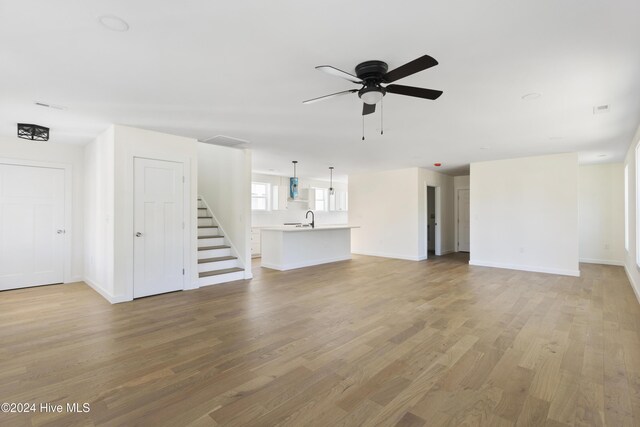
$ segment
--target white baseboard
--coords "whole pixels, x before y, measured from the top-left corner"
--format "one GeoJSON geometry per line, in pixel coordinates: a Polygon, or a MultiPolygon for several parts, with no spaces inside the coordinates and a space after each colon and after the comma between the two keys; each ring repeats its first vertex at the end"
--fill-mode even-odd
{"type": "Polygon", "coordinates": [[[440,257],[441,256],[445,255],[456,252],[453,250],[444,250],[446,251],[441,251],[440,257]]]}
{"type": "Polygon", "coordinates": [[[84,278],[81,276],[74,276],[69,279],[64,281],[65,284],[69,283],[73,283],[80,282],[84,281],[84,278]]]}
{"type": "Polygon", "coordinates": [[[85,283],[109,302],[112,304],[120,303],[130,301],[126,296],[114,296],[109,293],[100,286],[94,282],[87,278],[84,278],[83,282],[85,283]]]}
{"type": "Polygon", "coordinates": [[[421,261],[427,258],[424,256],[410,256],[390,253],[382,252],[355,251],[353,249],[352,252],[354,254],[368,256],[388,258],[405,260],[416,261],[421,261]]]}
{"type": "Polygon", "coordinates": [[[475,260],[470,260],[468,264],[475,266],[479,266],[497,268],[516,270],[532,272],[546,273],[553,274],[580,277],[580,270],[575,270],[552,268],[543,267],[502,263],[491,262],[475,260]]]}
{"type": "Polygon", "coordinates": [[[639,304],[640,302],[640,287],[634,280],[628,269],[626,264],[625,263],[624,268],[625,272],[633,290],[636,297],[638,301],[639,304]]]}
{"type": "Polygon", "coordinates": [[[597,264],[608,265],[619,266],[623,266],[625,265],[623,261],[613,260],[592,259],[588,258],[581,258],[578,262],[584,263],[597,264]]]}
{"type": "Polygon", "coordinates": [[[281,265],[262,262],[260,267],[263,267],[281,271],[284,271],[301,268],[341,261],[346,261],[351,259],[350,255],[349,257],[343,257],[329,258],[316,260],[312,260],[304,262],[294,263],[281,265]]]}

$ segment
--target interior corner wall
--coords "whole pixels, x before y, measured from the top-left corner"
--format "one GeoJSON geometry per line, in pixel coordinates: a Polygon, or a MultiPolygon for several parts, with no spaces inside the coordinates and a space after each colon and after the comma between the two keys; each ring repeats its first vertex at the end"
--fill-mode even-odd
{"type": "Polygon", "coordinates": [[[578,191],[578,157],[576,153],[562,154],[472,163],[470,176],[471,256],[470,264],[475,265],[579,276],[578,191]]]}
{"type": "Polygon", "coordinates": [[[419,198],[419,172],[418,168],[405,169],[350,175],[348,181],[349,203],[349,220],[351,224],[361,227],[352,229],[351,240],[352,252],[357,254],[414,260],[420,260],[419,243],[420,239],[419,226],[419,198]]]}
{"type": "Polygon", "coordinates": [[[626,156],[624,164],[628,169],[628,199],[627,210],[628,226],[626,231],[628,242],[628,250],[625,250],[625,255],[624,262],[625,270],[638,300],[640,303],[640,268],[637,262],[638,243],[637,234],[638,218],[637,220],[638,204],[640,201],[637,196],[638,190],[637,181],[638,177],[636,153],[636,148],[640,142],[640,127],[639,127],[631,143],[626,156]]]}
{"type": "Polygon", "coordinates": [[[609,163],[607,164],[579,166],[579,250],[580,262],[616,265],[624,265],[624,163],[609,163]]]}
{"type": "Polygon", "coordinates": [[[236,251],[240,262],[245,270],[245,278],[251,278],[251,247],[250,243],[251,235],[251,151],[201,143],[197,143],[198,171],[198,194],[203,197],[209,207],[236,251]]]}
{"type": "MultiPolygon", "coordinates": [[[[418,178],[419,182],[417,191],[418,197],[418,259],[427,259],[427,207],[426,190],[428,186],[439,188],[440,200],[435,201],[441,205],[436,211],[436,227],[440,227],[440,255],[442,255],[453,252],[455,248],[454,239],[454,177],[426,169],[420,168],[418,178]]],[[[438,191],[436,191],[436,198],[438,195],[438,191]]]]}
{"type": "Polygon", "coordinates": [[[458,190],[463,189],[470,189],[470,175],[464,176],[458,176],[454,177],[454,250],[458,253],[458,247],[457,242],[459,241],[458,236],[458,226],[457,228],[459,212],[458,207],[458,190]]]}
{"type": "Polygon", "coordinates": [[[112,125],[93,141],[84,146],[85,173],[84,178],[84,281],[104,297],[111,302],[117,302],[114,297],[114,152],[114,129],[112,125]]]}
{"type": "Polygon", "coordinates": [[[14,137],[0,137],[0,158],[70,165],[72,172],[72,211],[71,218],[72,224],[67,224],[67,234],[71,240],[70,277],[65,277],[66,282],[81,281],[84,277],[84,264],[83,259],[84,249],[83,212],[84,204],[83,200],[84,146],[52,142],[38,142],[28,141],[14,137]]]}

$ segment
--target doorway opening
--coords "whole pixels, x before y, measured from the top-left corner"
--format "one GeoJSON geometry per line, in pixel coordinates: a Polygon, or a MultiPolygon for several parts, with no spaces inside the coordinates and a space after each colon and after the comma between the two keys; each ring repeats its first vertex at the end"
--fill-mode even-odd
{"type": "Polygon", "coordinates": [[[426,186],[426,216],[425,253],[427,258],[441,255],[441,247],[440,214],[440,187],[432,186],[426,186]]]}
{"type": "Polygon", "coordinates": [[[457,196],[457,251],[469,253],[470,251],[470,189],[459,189],[457,196]]]}

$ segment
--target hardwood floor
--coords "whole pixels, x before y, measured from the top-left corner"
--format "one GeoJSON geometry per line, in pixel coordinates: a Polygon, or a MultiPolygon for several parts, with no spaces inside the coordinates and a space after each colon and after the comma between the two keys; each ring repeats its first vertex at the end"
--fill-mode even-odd
{"type": "Polygon", "coordinates": [[[621,267],[581,264],[582,278],[575,278],[468,266],[466,256],[458,255],[417,262],[357,256],[351,261],[286,272],[254,269],[254,280],[147,298],[112,306],[83,283],[0,292],[0,402],[91,403],[89,413],[0,414],[0,425],[45,425],[344,426],[476,426],[527,426],[640,425],[640,307],[621,267]]]}

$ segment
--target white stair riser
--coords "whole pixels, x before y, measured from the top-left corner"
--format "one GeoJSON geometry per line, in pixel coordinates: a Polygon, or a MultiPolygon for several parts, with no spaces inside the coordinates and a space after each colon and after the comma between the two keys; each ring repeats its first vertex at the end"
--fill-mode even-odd
{"type": "Polygon", "coordinates": [[[224,249],[201,250],[198,251],[198,259],[212,258],[216,257],[229,256],[231,255],[231,251],[229,247],[224,249]]]}
{"type": "Polygon", "coordinates": [[[211,237],[213,238],[199,239],[198,240],[198,247],[213,246],[219,245],[223,245],[225,244],[224,239],[224,237],[211,237]]]}
{"type": "Polygon", "coordinates": [[[218,235],[219,233],[219,229],[217,228],[198,228],[198,236],[213,235],[218,235]]]}
{"type": "Polygon", "coordinates": [[[230,268],[239,267],[239,263],[237,259],[233,259],[231,260],[221,261],[205,263],[198,263],[198,272],[205,272],[218,270],[230,268]]]}
{"type": "Polygon", "coordinates": [[[205,286],[219,284],[232,281],[239,280],[244,280],[244,271],[240,271],[236,272],[205,277],[199,278],[199,286],[205,286]]]}
{"type": "Polygon", "coordinates": [[[198,218],[198,226],[204,226],[215,225],[212,218],[198,218]]]}

